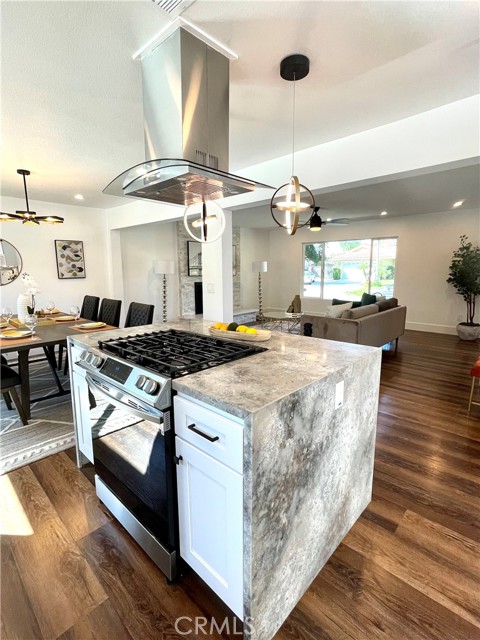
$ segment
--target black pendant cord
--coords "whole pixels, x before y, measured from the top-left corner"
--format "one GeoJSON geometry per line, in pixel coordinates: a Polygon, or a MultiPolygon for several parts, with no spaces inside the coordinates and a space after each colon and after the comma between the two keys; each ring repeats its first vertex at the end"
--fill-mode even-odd
{"type": "Polygon", "coordinates": [[[292,171],[291,175],[294,176],[295,174],[294,156],[295,152],[295,107],[296,97],[295,93],[296,89],[296,77],[294,72],[293,77],[293,115],[292,138],[292,171]]]}
{"type": "Polygon", "coordinates": [[[202,212],[202,219],[203,229],[204,241],[207,241],[207,223],[206,219],[207,215],[206,207],[206,203],[207,202],[203,201],[202,212]]]}
{"type": "Polygon", "coordinates": [[[27,208],[27,212],[30,213],[29,206],[28,196],[26,182],[26,178],[25,174],[21,174],[23,175],[23,179],[25,196],[26,204],[27,208]]]}

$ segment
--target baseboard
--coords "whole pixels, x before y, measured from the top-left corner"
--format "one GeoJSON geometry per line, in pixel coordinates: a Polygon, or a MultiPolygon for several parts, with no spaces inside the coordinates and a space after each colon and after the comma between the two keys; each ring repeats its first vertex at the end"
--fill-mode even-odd
{"type": "Polygon", "coordinates": [[[440,325],[412,322],[406,322],[405,328],[410,330],[414,330],[418,331],[438,333],[443,334],[456,335],[456,329],[454,326],[440,325]]]}

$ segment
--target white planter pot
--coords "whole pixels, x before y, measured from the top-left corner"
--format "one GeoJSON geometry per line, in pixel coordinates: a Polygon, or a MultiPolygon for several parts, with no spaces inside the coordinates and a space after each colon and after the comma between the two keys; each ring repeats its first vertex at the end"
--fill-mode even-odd
{"type": "Polygon", "coordinates": [[[476,326],[471,326],[464,324],[458,324],[456,327],[457,334],[460,339],[470,341],[474,341],[480,337],[480,324],[476,326]]]}
{"type": "Polygon", "coordinates": [[[30,304],[30,296],[24,293],[20,293],[17,299],[17,312],[18,318],[20,322],[24,323],[26,318],[27,312],[27,308],[30,304]]]}

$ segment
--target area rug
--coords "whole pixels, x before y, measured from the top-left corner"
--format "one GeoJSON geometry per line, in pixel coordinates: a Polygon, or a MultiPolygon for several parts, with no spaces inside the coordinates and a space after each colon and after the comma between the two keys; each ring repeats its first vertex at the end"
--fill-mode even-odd
{"type": "MultiPolygon", "coordinates": [[[[75,444],[73,420],[70,394],[49,399],[31,405],[31,418],[28,425],[22,425],[14,405],[12,410],[8,410],[2,396],[0,406],[0,475],[12,470],[73,446],[75,444]]],[[[30,370],[31,398],[57,393],[57,388],[47,362],[31,363],[30,370]]],[[[69,390],[69,378],[58,371],[64,389],[69,390]]]]}

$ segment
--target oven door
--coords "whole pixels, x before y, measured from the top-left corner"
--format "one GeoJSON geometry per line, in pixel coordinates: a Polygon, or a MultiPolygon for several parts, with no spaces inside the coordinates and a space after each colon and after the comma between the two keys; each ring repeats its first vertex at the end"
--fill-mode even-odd
{"type": "Polygon", "coordinates": [[[96,476],[97,495],[143,547],[142,542],[121,517],[126,508],[137,524],[142,527],[168,550],[174,551],[177,546],[177,519],[175,473],[173,457],[174,435],[170,428],[171,418],[170,410],[160,411],[127,394],[117,386],[88,373],[85,377],[89,392],[90,424],[92,431],[94,464],[96,476]],[[111,504],[105,498],[105,487],[117,501],[111,504]]]}

